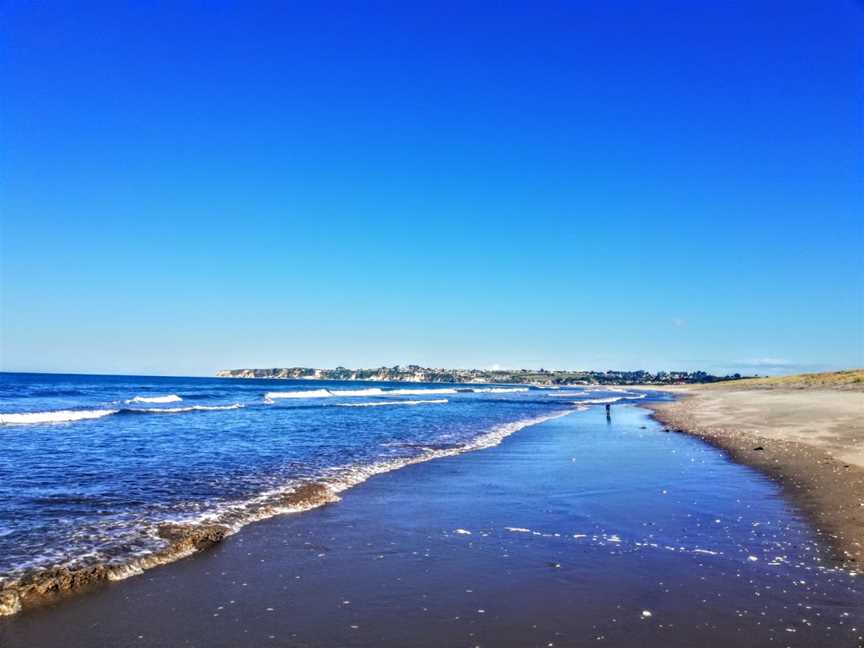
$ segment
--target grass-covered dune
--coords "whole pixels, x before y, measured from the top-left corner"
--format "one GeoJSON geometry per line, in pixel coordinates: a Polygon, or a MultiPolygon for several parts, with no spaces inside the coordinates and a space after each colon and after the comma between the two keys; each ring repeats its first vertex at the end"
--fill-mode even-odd
{"type": "Polygon", "coordinates": [[[805,389],[809,388],[824,389],[843,389],[864,390],[864,369],[851,369],[841,371],[813,373],[806,373],[784,376],[749,378],[733,381],[726,381],[703,385],[701,388],[712,389],[805,389]]]}

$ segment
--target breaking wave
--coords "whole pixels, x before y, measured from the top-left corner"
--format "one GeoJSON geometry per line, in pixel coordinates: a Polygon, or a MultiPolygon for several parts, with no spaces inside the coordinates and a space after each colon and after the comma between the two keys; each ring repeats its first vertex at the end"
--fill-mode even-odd
{"type": "Polygon", "coordinates": [[[245,406],[239,403],[235,403],[230,405],[216,405],[212,406],[198,405],[184,407],[162,408],[139,408],[123,410],[127,412],[142,413],[178,413],[196,411],[211,411],[230,410],[243,408],[245,406]]]}
{"type": "Polygon", "coordinates": [[[624,400],[636,400],[645,398],[645,394],[629,394],[623,396],[591,399],[587,399],[576,401],[579,404],[609,404],[618,402],[624,400]]]}
{"type": "Polygon", "coordinates": [[[570,414],[573,409],[551,414],[498,425],[468,443],[461,445],[440,444],[432,447],[421,447],[421,452],[416,456],[381,460],[368,465],[342,465],[329,470],[326,477],[317,481],[303,480],[264,492],[250,499],[224,505],[193,519],[160,521],[146,531],[162,546],[128,556],[123,559],[99,560],[93,556],[44,569],[38,569],[0,583],[0,615],[14,614],[31,602],[81,589],[100,582],[114,581],[140,574],[153,567],[175,561],[213,546],[248,524],[284,513],[300,512],[341,500],[338,494],[375,476],[410,465],[494,446],[521,429],[570,414]]]}
{"type": "Polygon", "coordinates": [[[267,392],[264,396],[265,400],[270,401],[277,399],[300,398],[320,398],[331,397],[332,393],[328,390],[324,389],[320,389],[316,390],[290,391],[279,391],[267,392]]]}
{"type": "Polygon", "coordinates": [[[370,407],[385,406],[408,405],[439,404],[445,404],[449,402],[448,399],[431,399],[429,400],[408,400],[386,401],[377,401],[361,403],[342,403],[336,405],[339,407],[370,407]]]}
{"type": "Polygon", "coordinates": [[[141,414],[162,413],[171,414],[198,411],[213,411],[238,409],[244,407],[240,402],[229,405],[209,406],[200,405],[185,407],[161,408],[132,408],[110,409],[80,410],[66,410],[39,412],[31,412],[0,414],[0,425],[30,425],[39,424],[62,423],[91,419],[96,419],[117,414],[141,414]]]}
{"type": "Polygon", "coordinates": [[[380,388],[368,388],[370,389],[352,390],[330,390],[331,395],[338,397],[354,397],[377,396],[385,395],[393,392],[386,392],[380,388]]]}
{"type": "Polygon", "coordinates": [[[530,389],[526,387],[463,387],[457,388],[447,387],[445,388],[405,388],[393,389],[371,388],[355,390],[331,390],[327,389],[284,391],[273,391],[265,393],[264,397],[265,401],[271,401],[279,399],[293,399],[366,397],[399,396],[450,395],[461,393],[503,393],[526,392],[530,389]]]}
{"type": "Polygon", "coordinates": [[[442,388],[420,389],[412,389],[397,389],[386,392],[386,395],[416,395],[449,394],[457,394],[458,390],[455,388],[442,388]]]}
{"type": "Polygon", "coordinates": [[[165,403],[178,402],[183,400],[181,397],[175,394],[170,395],[149,397],[143,396],[136,396],[126,401],[128,403],[165,403]]]}
{"type": "Polygon", "coordinates": [[[56,423],[88,419],[94,419],[115,414],[121,411],[116,409],[100,409],[96,410],[66,410],[42,412],[33,412],[0,414],[0,424],[10,425],[23,424],[56,423]]]}

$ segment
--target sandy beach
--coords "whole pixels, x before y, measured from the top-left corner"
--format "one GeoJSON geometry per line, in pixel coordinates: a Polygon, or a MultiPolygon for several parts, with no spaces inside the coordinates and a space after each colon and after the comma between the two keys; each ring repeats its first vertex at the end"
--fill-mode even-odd
{"type": "Polygon", "coordinates": [[[610,422],[599,407],[521,430],[493,448],[414,465],[378,476],[345,493],[343,501],[301,514],[281,516],[250,526],[206,552],[129,579],[0,620],[0,643],[4,648],[130,646],[597,646],[689,647],[703,645],[857,646],[864,617],[859,580],[832,565],[811,528],[787,502],[776,484],[696,439],[667,433],[639,406],[615,406],[610,422]]]}
{"type": "Polygon", "coordinates": [[[755,380],[709,385],[668,387],[663,389],[679,396],[674,402],[647,404],[659,421],[674,430],[694,435],[726,451],[734,460],[759,469],[781,484],[784,490],[810,517],[819,533],[835,550],[838,558],[850,566],[859,568],[864,558],[864,385],[861,370],[842,373],[755,380]]]}

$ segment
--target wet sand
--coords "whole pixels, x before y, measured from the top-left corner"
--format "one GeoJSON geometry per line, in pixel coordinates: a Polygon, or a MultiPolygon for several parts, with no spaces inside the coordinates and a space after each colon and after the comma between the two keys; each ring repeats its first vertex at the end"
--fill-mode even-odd
{"type": "Polygon", "coordinates": [[[841,388],[778,388],[770,380],[739,384],[664,388],[680,396],[675,402],[648,404],[659,421],[670,427],[696,436],[724,450],[735,460],[759,469],[781,484],[788,496],[808,514],[821,536],[834,548],[837,558],[852,568],[861,569],[864,562],[864,388],[846,385],[841,388]]]}
{"type": "Polygon", "coordinates": [[[376,477],[347,492],[340,503],[251,525],[205,553],[49,606],[0,619],[0,645],[4,648],[130,646],[664,646],[856,646],[864,628],[864,597],[857,579],[830,566],[810,528],[783,499],[776,484],[693,438],[664,433],[643,408],[614,406],[611,424],[598,408],[522,430],[494,448],[419,464],[376,477]]]}

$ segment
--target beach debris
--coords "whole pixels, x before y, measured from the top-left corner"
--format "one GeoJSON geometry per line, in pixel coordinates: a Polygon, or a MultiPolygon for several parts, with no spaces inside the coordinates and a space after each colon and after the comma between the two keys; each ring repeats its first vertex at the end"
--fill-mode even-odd
{"type": "Polygon", "coordinates": [[[302,508],[313,508],[340,500],[325,483],[310,481],[306,481],[296,487],[293,491],[282,496],[279,503],[283,506],[302,508]]]}
{"type": "Polygon", "coordinates": [[[171,523],[165,523],[158,528],[158,536],[169,541],[173,550],[179,552],[189,551],[194,549],[199,551],[210,547],[222,541],[228,533],[228,527],[214,524],[192,525],[186,525],[171,523]]]}
{"type": "Polygon", "coordinates": [[[760,445],[753,448],[753,451],[764,451],[764,447],[760,445]]]}
{"type": "Polygon", "coordinates": [[[0,591],[0,616],[14,614],[21,610],[21,606],[20,597],[17,591],[13,589],[2,591],[0,591]]]}

